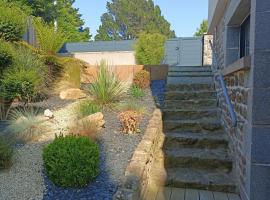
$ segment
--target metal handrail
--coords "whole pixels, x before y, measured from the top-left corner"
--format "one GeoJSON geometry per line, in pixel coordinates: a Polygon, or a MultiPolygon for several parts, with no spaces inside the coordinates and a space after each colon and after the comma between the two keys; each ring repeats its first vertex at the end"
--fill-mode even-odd
{"type": "MultiPolygon", "coordinates": [[[[235,127],[237,126],[237,116],[234,110],[234,108],[230,99],[224,78],[223,74],[219,72],[213,66],[212,68],[214,72],[216,81],[218,81],[220,83],[223,93],[225,101],[228,106],[228,108],[232,123],[232,126],[235,127]]],[[[216,53],[212,43],[210,39],[209,41],[212,51],[213,59],[213,63],[216,67],[217,66],[219,65],[217,58],[217,53],[216,53]]]]}

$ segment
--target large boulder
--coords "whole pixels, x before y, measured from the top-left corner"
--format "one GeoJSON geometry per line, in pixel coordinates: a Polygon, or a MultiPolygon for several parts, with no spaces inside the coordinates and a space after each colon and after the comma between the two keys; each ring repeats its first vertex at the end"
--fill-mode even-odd
{"type": "Polygon", "coordinates": [[[79,125],[80,123],[91,122],[89,123],[94,122],[97,124],[98,128],[99,129],[103,127],[104,127],[105,123],[104,117],[102,113],[101,112],[97,112],[97,113],[90,115],[78,121],[79,125]]]}
{"type": "Polygon", "coordinates": [[[87,95],[81,90],[80,89],[72,88],[73,89],[68,89],[60,92],[60,98],[64,100],[74,100],[79,99],[86,98],[87,95]]]}

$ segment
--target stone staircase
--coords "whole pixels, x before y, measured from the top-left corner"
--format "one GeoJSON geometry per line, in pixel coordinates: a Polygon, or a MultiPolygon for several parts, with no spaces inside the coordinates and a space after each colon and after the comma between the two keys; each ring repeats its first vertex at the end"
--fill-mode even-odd
{"type": "Polygon", "coordinates": [[[208,190],[223,192],[235,192],[236,188],[233,177],[232,168],[232,161],[228,154],[228,139],[221,125],[215,89],[214,90],[213,75],[211,69],[207,67],[179,67],[175,66],[170,68],[168,75],[163,112],[163,126],[165,137],[163,147],[159,157],[164,159],[157,159],[165,166],[162,168],[156,167],[153,171],[154,182],[159,183],[163,183],[163,186],[208,190]]]}

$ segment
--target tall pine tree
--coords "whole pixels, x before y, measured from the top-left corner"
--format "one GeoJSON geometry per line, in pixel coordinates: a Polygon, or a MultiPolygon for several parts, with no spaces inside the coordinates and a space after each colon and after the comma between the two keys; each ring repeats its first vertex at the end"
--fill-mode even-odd
{"type": "Polygon", "coordinates": [[[175,32],[171,30],[169,22],[162,15],[159,6],[155,5],[152,0],[113,0],[107,3],[107,8],[108,12],[103,14],[101,18],[102,23],[98,30],[98,34],[95,36],[95,40],[126,40],[138,38],[138,37],[141,32],[150,33],[158,33],[163,35],[168,38],[175,37],[175,32]]]}
{"type": "Polygon", "coordinates": [[[60,28],[63,32],[67,34],[68,40],[73,42],[86,41],[90,41],[91,37],[89,28],[83,28],[85,22],[81,18],[81,14],[79,14],[79,10],[73,7],[75,0],[57,0],[57,5],[54,5],[54,0],[7,0],[13,2],[17,1],[21,5],[25,5],[29,6],[31,10],[31,14],[34,16],[43,18],[44,21],[48,23],[53,23],[55,19],[57,20],[58,28],[60,28]]]}

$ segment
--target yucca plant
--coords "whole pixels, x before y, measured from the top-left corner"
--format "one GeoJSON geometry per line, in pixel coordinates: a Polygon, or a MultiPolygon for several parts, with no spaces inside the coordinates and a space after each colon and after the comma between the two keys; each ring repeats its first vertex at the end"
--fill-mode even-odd
{"type": "Polygon", "coordinates": [[[127,90],[127,86],[117,78],[117,76],[108,70],[108,66],[105,61],[102,61],[98,67],[98,71],[96,80],[90,86],[89,90],[96,100],[98,104],[103,105],[108,105],[116,102],[120,100],[122,96],[127,90]]]}
{"type": "Polygon", "coordinates": [[[41,134],[45,131],[45,127],[41,124],[45,121],[37,116],[40,114],[40,109],[31,107],[25,107],[21,108],[17,108],[13,110],[11,110],[9,114],[10,124],[8,128],[9,132],[14,135],[17,139],[25,142],[30,141],[35,139],[41,134]]]}

